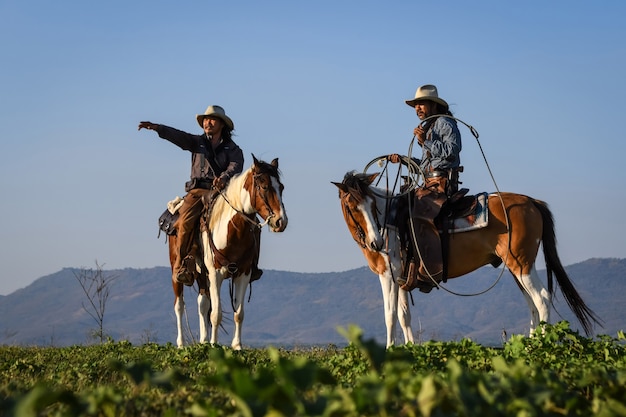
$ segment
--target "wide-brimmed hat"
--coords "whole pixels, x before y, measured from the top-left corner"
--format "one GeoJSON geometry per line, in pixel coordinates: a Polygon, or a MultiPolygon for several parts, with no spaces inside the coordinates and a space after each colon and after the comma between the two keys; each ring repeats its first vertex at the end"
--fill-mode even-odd
{"type": "Polygon", "coordinates": [[[428,100],[442,105],[448,108],[449,106],[447,102],[439,97],[437,89],[434,85],[427,84],[419,87],[418,88],[413,99],[407,100],[405,101],[408,106],[414,107],[417,101],[424,100],[428,100]]]}
{"type": "Polygon", "coordinates": [[[220,119],[228,126],[229,130],[234,130],[234,124],[232,120],[226,115],[225,111],[222,107],[215,105],[211,105],[207,107],[207,108],[204,114],[200,114],[196,115],[197,123],[203,128],[203,119],[206,117],[216,117],[220,119]]]}

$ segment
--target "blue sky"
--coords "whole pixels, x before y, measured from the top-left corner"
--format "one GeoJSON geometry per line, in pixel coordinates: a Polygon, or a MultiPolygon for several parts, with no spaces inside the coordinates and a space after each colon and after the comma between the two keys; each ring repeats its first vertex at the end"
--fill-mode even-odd
{"type": "MultiPolygon", "coordinates": [[[[529,2],[315,1],[218,2],[202,1],[123,1],[93,2],[2,0],[0,4],[0,120],[1,124],[0,181],[3,249],[0,253],[0,294],[7,294],[63,267],[94,267],[96,261],[106,269],[168,265],[165,239],[157,239],[156,223],[168,200],[183,193],[189,174],[190,154],[136,126],[143,119],[192,132],[200,132],[194,117],[212,103],[223,106],[236,125],[235,140],[243,149],[248,167],[252,154],[268,161],[278,156],[286,189],[284,197],[290,223],[283,235],[264,232],[260,267],[297,272],[342,271],[366,265],[359,249],[347,233],[333,181],[340,181],[348,170],[361,170],[374,156],[407,152],[418,119],[405,102],[420,84],[435,83],[457,117],[474,126],[500,190],[527,194],[548,202],[554,212],[561,259],[567,265],[595,257],[626,257],[626,223],[620,218],[626,210],[623,115],[626,95],[626,3],[619,1],[586,2],[578,1],[529,2]]],[[[463,185],[474,192],[495,190],[475,139],[463,128],[463,185]]]]}

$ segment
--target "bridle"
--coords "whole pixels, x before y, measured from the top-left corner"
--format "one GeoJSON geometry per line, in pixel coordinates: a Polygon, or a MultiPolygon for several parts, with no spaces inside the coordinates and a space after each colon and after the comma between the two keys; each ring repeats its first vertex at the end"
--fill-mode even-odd
{"type": "MultiPolygon", "coordinates": [[[[356,219],[346,200],[350,197],[349,191],[342,200],[344,210],[350,218],[354,224],[356,229],[356,233],[358,240],[353,235],[353,238],[360,247],[364,249],[369,249],[367,246],[365,241],[366,235],[365,231],[358,221],[356,219]]],[[[374,216],[376,225],[378,231],[382,230],[381,226],[379,222],[378,216],[374,216]]],[[[376,213],[378,213],[378,209],[376,206],[376,202],[374,198],[373,202],[376,213]]]]}
{"type": "Polygon", "coordinates": [[[269,214],[265,219],[263,224],[257,223],[261,229],[265,225],[273,218],[276,216],[268,200],[269,189],[270,187],[263,189],[257,180],[259,178],[263,175],[267,175],[271,178],[273,177],[269,174],[257,173],[253,175],[253,195],[251,196],[253,200],[256,200],[257,195],[260,193],[262,200],[269,214]]]}
{"type": "MultiPolygon", "coordinates": [[[[261,229],[263,226],[267,225],[272,218],[276,216],[268,200],[268,188],[261,192],[262,188],[257,179],[264,175],[272,176],[268,174],[257,173],[252,175],[252,181],[253,185],[251,199],[255,201],[258,194],[261,193],[261,198],[269,214],[262,223],[258,221],[255,215],[252,216],[240,210],[233,206],[226,196],[224,190],[220,190],[219,193],[229,206],[238,213],[242,215],[244,219],[253,225],[261,229]]],[[[255,209],[258,214],[258,210],[255,207],[255,209]]]]}

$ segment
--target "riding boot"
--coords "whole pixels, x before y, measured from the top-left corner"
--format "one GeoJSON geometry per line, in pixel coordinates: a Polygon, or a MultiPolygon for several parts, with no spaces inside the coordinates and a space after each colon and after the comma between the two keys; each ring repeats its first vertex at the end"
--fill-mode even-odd
{"type": "Polygon", "coordinates": [[[440,236],[434,220],[439,213],[446,200],[445,194],[434,192],[428,189],[423,188],[416,190],[416,195],[415,204],[412,213],[412,218],[417,244],[418,253],[416,258],[421,260],[417,273],[416,287],[422,292],[429,293],[443,278],[443,260],[440,236]]]}
{"type": "Polygon", "coordinates": [[[174,280],[189,286],[193,285],[195,278],[195,257],[192,250],[197,240],[198,235],[199,219],[204,207],[202,197],[209,191],[202,189],[193,189],[187,194],[183,200],[183,204],[179,210],[179,218],[176,223],[177,233],[177,238],[176,259],[173,268],[174,280]]]}

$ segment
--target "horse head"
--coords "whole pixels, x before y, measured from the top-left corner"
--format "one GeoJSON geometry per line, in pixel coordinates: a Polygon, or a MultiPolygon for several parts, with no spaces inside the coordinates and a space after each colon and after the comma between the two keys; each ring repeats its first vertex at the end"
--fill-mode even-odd
{"type": "Polygon", "coordinates": [[[331,182],[339,188],[339,197],[342,204],[343,215],[349,230],[354,240],[364,249],[375,251],[380,251],[383,246],[383,238],[380,232],[380,226],[378,218],[378,211],[375,197],[370,186],[378,175],[378,173],[371,174],[361,173],[356,173],[352,171],[347,173],[341,183],[331,182]]]}
{"type": "Polygon", "coordinates": [[[265,221],[269,224],[270,229],[275,232],[283,232],[287,226],[288,221],[282,198],[284,187],[280,180],[280,173],[278,169],[278,158],[273,159],[271,163],[269,163],[259,160],[252,154],[253,160],[253,164],[250,171],[250,176],[251,180],[246,182],[244,187],[250,196],[250,201],[252,206],[261,217],[265,221]]]}

